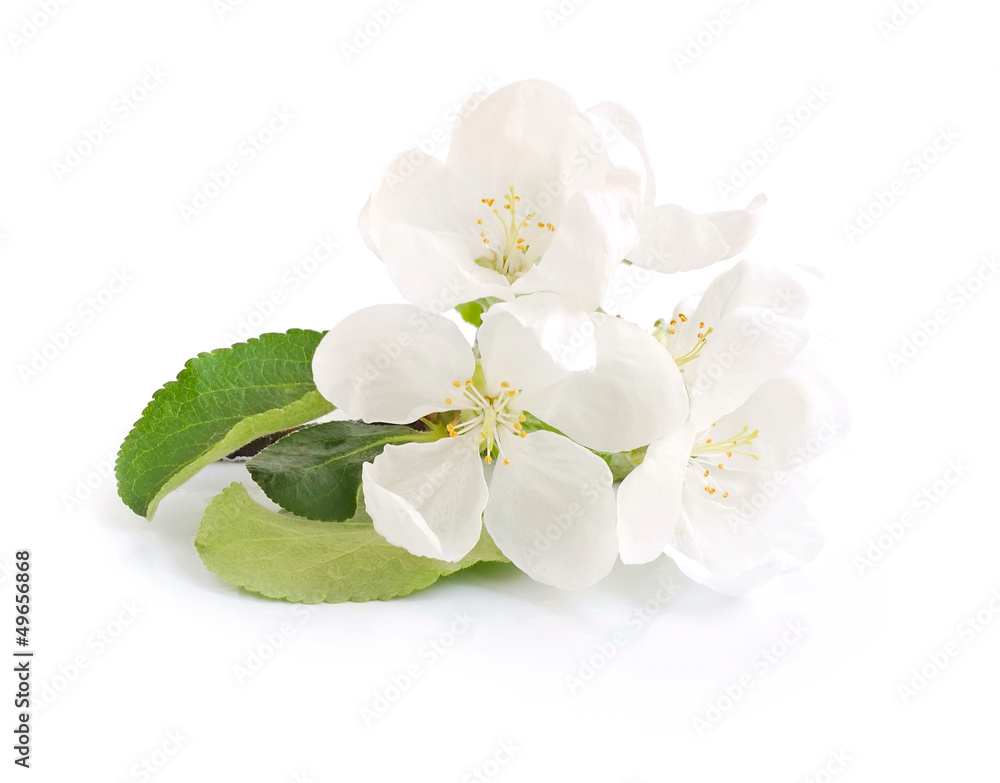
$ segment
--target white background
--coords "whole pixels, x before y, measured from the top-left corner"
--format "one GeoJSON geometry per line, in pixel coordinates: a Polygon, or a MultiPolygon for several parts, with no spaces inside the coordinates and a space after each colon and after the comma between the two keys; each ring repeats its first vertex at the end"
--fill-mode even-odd
{"type": "MultiPolygon", "coordinates": [[[[137,764],[153,758],[156,781],[462,781],[511,741],[516,750],[494,779],[520,781],[997,780],[1000,619],[987,607],[998,587],[996,344],[1000,282],[986,282],[968,299],[957,290],[998,252],[998,5],[984,0],[914,2],[890,30],[891,2],[590,2],[538,4],[400,0],[385,27],[349,58],[343,46],[383,3],[245,2],[221,15],[212,1],[66,3],[50,19],[42,1],[8,0],[0,13],[0,259],[4,282],[5,515],[0,560],[9,569],[16,548],[33,550],[35,694],[57,697],[34,714],[33,770],[10,777],[45,781],[146,779],[137,764]],[[403,601],[303,609],[238,592],[203,569],[192,543],[205,502],[244,469],[215,465],[165,501],[152,524],[130,513],[101,472],[151,395],[199,351],[221,347],[276,287],[288,296],[253,332],[329,327],[358,306],[399,299],[380,263],[363,247],[355,216],[384,167],[397,153],[448,124],[446,117],[477,85],[545,78],[566,87],[583,107],[608,99],[626,104],[642,121],[658,177],[659,199],[702,211],[741,206],[760,190],[771,198],[750,259],[812,267],[829,282],[813,313],[831,369],[854,408],[853,432],[843,446],[819,462],[816,510],[828,544],[815,564],[741,599],[724,598],[687,581],[668,563],[624,570],[584,594],[563,594],[496,567],[458,576],[403,601]],[[295,119],[200,215],[186,223],[178,208],[282,108],[295,119]],[[340,251],[294,292],[282,280],[323,235],[337,238],[340,251]],[[906,704],[897,688],[950,641],[959,653],[906,704]],[[859,569],[855,559],[908,510],[917,520],[872,568],[859,569]],[[843,229],[898,178],[907,189],[852,243],[843,229]],[[621,630],[626,642],[590,682],[573,692],[566,679],[621,630]],[[60,179],[53,167],[104,118],[113,122],[111,135],[60,179]],[[729,199],[718,187],[769,136],[779,147],[729,199]],[[361,715],[412,664],[422,675],[370,726],[361,715]],[[166,77],[126,118],[114,102],[159,65],[166,77]],[[777,127],[816,87],[833,95],[789,136],[777,127]],[[291,631],[267,663],[242,683],[235,671],[287,624],[291,631]],[[79,332],[33,377],[21,370],[72,322],[79,332]],[[636,623],[636,611],[671,577],[682,589],[654,616],[636,623]],[[906,173],[943,129],[959,137],[915,178],[906,173]],[[426,653],[463,611],[475,621],[437,660],[426,653]],[[131,282],[96,314],[87,303],[122,269],[131,282]],[[107,647],[99,635],[118,632],[117,617],[133,602],[139,614],[107,647]],[[693,719],[710,715],[709,703],[729,708],[700,736],[693,719]],[[786,651],[778,644],[789,622],[809,629],[786,651]],[[939,483],[951,460],[969,468],[954,486],[939,483]],[[915,336],[938,310],[948,318],[930,338],[915,336]],[[889,361],[909,338],[921,346],[903,365],[889,361]],[[730,704],[725,690],[749,675],[754,685],[730,704]],[[16,40],[31,17],[47,23],[28,40],[16,40]],[[970,640],[965,618],[981,611],[985,622],[970,640]],[[718,38],[703,32],[727,9],[718,38]],[[784,652],[762,665],[761,650],[784,652]]],[[[658,279],[624,310],[647,324],[715,270],[686,280],[658,279]]],[[[12,575],[6,570],[1,615],[12,625],[12,575]]],[[[5,696],[2,731],[10,739],[15,710],[5,696]]]]}

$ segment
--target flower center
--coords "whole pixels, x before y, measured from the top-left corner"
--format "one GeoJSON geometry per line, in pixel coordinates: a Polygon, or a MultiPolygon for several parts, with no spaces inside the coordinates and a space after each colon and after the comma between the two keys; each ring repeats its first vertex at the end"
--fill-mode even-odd
{"type": "MultiPolygon", "coordinates": [[[[495,451],[505,464],[509,464],[509,459],[504,455],[499,436],[501,429],[505,429],[514,436],[526,437],[522,424],[526,418],[521,410],[516,405],[516,399],[520,392],[510,388],[510,384],[506,382],[501,383],[500,393],[495,396],[489,396],[480,391],[470,378],[464,382],[452,381],[455,387],[462,390],[462,414],[454,422],[447,425],[447,430],[450,437],[457,437],[471,433],[476,434],[487,464],[492,464],[495,451]]],[[[449,397],[444,401],[449,405],[455,404],[453,399],[449,397]]]]}
{"type": "MultiPolygon", "coordinates": [[[[678,329],[685,329],[685,325],[689,320],[685,314],[679,312],[677,317],[666,323],[662,319],[655,324],[654,336],[668,349],[681,338],[676,337],[678,329]]],[[[670,351],[675,357],[675,362],[683,374],[685,365],[699,358],[700,354],[713,330],[712,326],[706,329],[705,322],[699,322],[695,343],[684,354],[676,355],[676,351],[670,351]]],[[[687,328],[693,331],[693,326],[687,328]]]]}
{"type": "Polygon", "coordinates": [[[536,212],[523,213],[519,209],[520,198],[512,186],[502,199],[502,206],[493,206],[497,203],[495,198],[484,198],[480,201],[489,211],[489,217],[478,219],[477,224],[480,238],[487,249],[487,254],[475,260],[478,264],[501,273],[512,283],[534,265],[541,257],[541,240],[546,234],[555,232],[554,224],[538,220],[536,212]],[[536,247],[535,251],[530,251],[533,243],[536,247]]]}
{"type": "MultiPolygon", "coordinates": [[[[705,482],[704,490],[710,495],[715,495],[720,489],[717,479],[712,473],[724,470],[726,460],[731,459],[736,455],[747,456],[759,461],[759,456],[751,452],[753,442],[759,435],[759,429],[748,433],[749,427],[745,425],[741,432],[729,438],[719,439],[709,437],[694,445],[689,463],[693,467],[703,471],[701,475],[705,482]]],[[[729,491],[722,491],[722,498],[729,498],[729,491]]],[[[712,429],[718,424],[713,422],[712,429]]]]}

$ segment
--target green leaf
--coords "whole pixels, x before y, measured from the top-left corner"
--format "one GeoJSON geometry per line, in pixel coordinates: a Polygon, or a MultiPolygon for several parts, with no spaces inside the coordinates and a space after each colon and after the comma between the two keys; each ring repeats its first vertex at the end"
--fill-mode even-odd
{"type": "Polygon", "coordinates": [[[594,452],[599,456],[607,463],[612,473],[613,481],[618,482],[622,481],[639,465],[643,462],[646,453],[647,447],[642,447],[631,451],[611,453],[594,452]]]}
{"type": "Polygon", "coordinates": [[[288,435],[260,452],[247,466],[253,478],[271,500],[294,514],[313,520],[341,521],[349,519],[357,512],[363,464],[371,461],[381,453],[386,445],[440,439],[440,434],[398,425],[372,425],[347,421],[337,421],[311,426],[288,435]]]}
{"type": "Polygon", "coordinates": [[[455,309],[464,320],[478,328],[482,325],[482,317],[484,313],[489,307],[491,303],[497,300],[485,299],[481,299],[457,305],[455,309]]]}
{"type": "Polygon", "coordinates": [[[151,519],[162,497],[185,482],[208,464],[265,435],[313,421],[334,409],[315,389],[310,362],[323,333],[305,330],[292,330],[284,334],[267,334],[229,348],[201,354],[187,363],[176,379],[157,391],[121,447],[116,464],[119,495],[132,510],[151,519]]]}
{"type": "Polygon", "coordinates": [[[364,510],[351,521],[333,525],[266,509],[251,499],[245,487],[237,481],[213,499],[204,516],[194,544],[207,568],[226,581],[268,597],[307,603],[382,600],[403,596],[427,587],[443,577],[481,562],[508,562],[486,533],[468,556],[456,564],[415,556],[386,542],[374,529],[364,510]]]}

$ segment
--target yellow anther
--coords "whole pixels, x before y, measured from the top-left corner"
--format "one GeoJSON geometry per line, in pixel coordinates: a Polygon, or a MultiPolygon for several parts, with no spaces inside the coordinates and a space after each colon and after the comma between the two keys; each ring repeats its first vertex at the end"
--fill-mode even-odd
{"type": "Polygon", "coordinates": [[[514,425],[515,430],[519,431],[523,429],[523,427],[521,423],[517,421],[514,425]]]}
{"type": "Polygon", "coordinates": [[[445,399],[445,404],[451,405],[453,402],[452,398],[449,397],[445,399]]]}
{"type": "Polygon", "coordinates": [[[683,322],[687,322],[688,319],[686,315],[682,313],[678,314],[679,319],[683,322]]]}
{"type": "Polygon", "coordinates": [[[724,492],[723,494],[723,498],[728,498],[729,496],[729,492],[724,492]]]}
{"type": "Polygon", "coordinates": [[[461,386],[461,382],[456,380],[457,381],[453,381],[452,383],[455,388],[460,388],[461,386]]]}
{"type": "Polygon", "coordinates": [[[509,457],[504,459],[504,464],[507,465],[511,464],[510,463],[509,457]]]}
{"type": "Polygon", "coordinates": [[[522,415],[519,415],[519,421],[521,422],[525,422],[526,420],[526,418],[524,414],[520,414],[522,415]]]}
{"type": "Polygon", "coordinates": [[[719,469],[724,469],[724,467],[723,463],[719,463],[718,466],[719,469]]]}
{"type": "Polygon", "coordinates": [[[523,431],[520,432],[520,437],[522,438],[526,438],[527,433],[523,431]]]}
{"type": "Polygon", "coordinates": [[[485,456],[485,460],[488,465],[492,464],[492,456],[488,454],[485,456]]]}
{"type": "Polygon", "coordinates": [[[501,382],[500,386],[505,389],[510,387],[510,385],[508,382],[504,381],[505,382],[501,382]]]}

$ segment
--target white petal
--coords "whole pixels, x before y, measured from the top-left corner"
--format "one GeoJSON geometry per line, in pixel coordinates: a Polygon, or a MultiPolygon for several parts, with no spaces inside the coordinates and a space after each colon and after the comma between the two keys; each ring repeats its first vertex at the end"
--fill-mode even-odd
{"type": "Polygon", "coordinates": [[[686,423],[666,437],[650,445],[643,462],[622,481],[617,493],[619,546],[622,563],[639,564],[649,562],[660,556],[673,535],[677,518],[680,511],[681,496],[694,438],[693,428],[686,423]]]}
{"type": "Polygon", "coordinates": [[[414,148],[403,153],[387,167],[384,177],[370,198],[367,217],[367,227],[375,244],[379,245],[382,232],[389,226],[402,224],[437,232],[466,234],[472,237],[477,235],[476,224],[479,200],[447,164],[414,148]]]}
{"type": "Polygon", "coordinates": [[[779,570],[772,546],[767,536],[752,524],[746,524],[732,509],[709,499],[699,483],[688,478],[682,496],[682,510],[673,539],[665,551],[690,579],[727,594],[741,594],[747,592],[773,576],[779,570]]]}
{"type": "Polygon", "coordinates": [[[584,166],[579,165],[579,156],[599,140],[595,130],[565,91],[547,82],[528,80],[508,85],[486,98],[454,130],[447,160],[477,198],[500,198],[513,186],[527,205],[557,205],[584,187],[603,187],[609,166],[605,154],[584,166]]]}
{"type": "Polygon", "coordinates": [[[415,555],[453,562],[460,560],[478,543],[482,530],[482,513],[489,496],[475,437],[444,438],[431,443],[412,443],[399,446],[389,445],[374,461],[363,466],[363,487],[366,510],[373,519],[375,530],[390,543],[403,548],[415,555]]]}
{"type": "Polygon", "coordinates": [[[511,299],[514,294],[507,279],[500,273],[477,264],[472,260],[480,248],[473,240],[463,235],[427,231],[409,226],[397,225],[385,229],[380,238],[380,254],[393,281],[408,300],[438,313],[446,311],[462,303],[485,297],[511,299]]]}
{"type": "Polygon", "coordinates": [[[643,203],[650,205],[654,202],[655,194],[655,176],[648,155],[641,126],[636,118],[626,109],[620,105],[612,102],[604,102],[588,109],[586,115],[595,115],[605,121],[617,130],[623,141],[631,145],[639,155],[645,170],[645,185],[643,199],[643,203]]]}
{"type": "Polygon", "coordinates": [[[389,274],[408,300],[425,307],[443,305],[440,312],[463,302],[486,296],[513,297],[507,279],[500,273],[477,264],[475,260],[483,251],[478,235],[479,201],[446,164],[417,150],[410,150],[393,162],[359,218],[359,227],[366,242],[386,264],[389,274]]]}
{"type": "Polygon", "coordinates": [[[759,196],[746,209],[698,215],[677,205],[644,207],[636,218],[639,234],[638,244],[628,252],[628,259],[636,265],[665,273],[694,270],[733,257],[744,249],[755,235],[759,221],[758,209],[765,201],[759,196]]]}
{"type": "Polygon", "coordinates": [[[808,367],[795,367],[792,371],[767,381],[738,408],[720,418],[713,430],[720,439],[739,432],[745,427],[759,432],[750,449],[759,459],[737,454],[727,462],[727,468],[758,472],[790,471],[805,464],[840,442],[849,427],[850,416],[846,403],[838,391],[826,377],[808,367]]]}
{"type": "Polygon", "coordinates": [[[601,451],[618,452],[645,446],[672,431],[687,419],[688,401],[681,375],[673,359],[658,341],[638,327],[624,320],[606,316],[594,316],[594,336],[597,348],[597,361],[593,370],[570,373],[544,389],[526,388],[521,401],[524,408],[584,446],[601,451]]]}
{"type": "Polygon", "coordinates": [[[636,220],[639,238],[636,245],[627,253],[628,260],[637,266],[665,273],[692,270],[708,265],[722,259],[730,248],[713,223],[677,205],[646,206],[638,213],[636,220]]]}
{"type": "Polygon", "coordinates": [[[810,332],[801,320],[808,306],[808,292],[793,274],[775,268],[741,262],[714,279],[695,307],[690,299],[679,305],[668,327],[675,334],[663,334],[668,349],[676,359],[683,361],[684,380],[691,397],[691,418],[699,429],[707,427],[720,416],[737,408],[763,383],[789,367],[808,342],[810,332]],[[705,335],[705,343],[695,358],[689,358],[699,342],[699,335],[705,335]]]}
{"type": "Polygon", "coordinates": [[[741,308],[750,307],[766,308],[786,317],[801,318],[809,307],[808,291],[793,272],[776,267],[742,261],[715,278],[702,295],[695,313],[694,321],[703,320],[711,326],[728,312],[741,308]]]}
{"type": "Polygon", "coordinates": [[[690,396],[691,420],[700,429],[708,427],[721,416],[734,410],[748,399],[763,383],[786,370],[796,359],[808,342],[810,333],[803,321],[775,314],[762,308],[743,308],[726,314],[712,329],[698,358],[682,367],[690,396]]]}
{"type": "Polygon", "coordinates": [[[358,222],[358,229],[364,243],[372,252],[381,258],[378,248],[371,234],[370,221],[370,214],[371,200],[369,198],[359,215],[358,222]]]}
{"type": "Polygon", "coordinates": [[[724,594],[744,594],[776,575],[816,556],[822,545],[822,537],[807,523],[809,518],[798,483],[793,480],[778,485],[775,476],[761,474],[760,478],[761,495],[767,495],[761,506],[746,504],[746,510],[717,502],[699,490],[699,482],[688,480],[682,498],[682,513],[673,539],[665,551],[690,578],[724,594]]]}
{"type": "Polygon", "coordinates": [[[714,224],[729,247],[728,253],[722,260],[734,257],[745,249],[756,235],[760,220],[760,210],[767,202],[766,194],[758,194],[751,201],[744,210],[731,210],[704,214],[705,218],[714,224]]]}
{"type": "Polygon", "coordinates": [[[615,504],[610,470],[602,459],[555,433],[541,431],[519,438],[501,432],[504,455],[510,463],[498,462],[490,483],[490,495],[484,516],[485,525],[499,548],[514,564],[537,581],[565,589],[584,589],[610,573],[617,556],[617,541],[615,529],[615,504]]]}
{"type": "Polygon", "coordinates": [[[582,191],[568,201],[551,243],[538,264],[526,272],[513,286],[515,293],[528,293],[538,291],[555,292],[571,299],[584,309],[593,310],[599,306],[614,272],[636,240],[637,235],[631,211],[623,200],[608,191],[582,191]]]}
{"type": "Polygon", "coordinates": [[[431,314],[411,305],[380,305],[361,310],[345,318],[322,339],[313,357],[313,375],[317,388],[324,397],[351,417],[369,422],[410,423],[429,413],[450,410],[446,399],[460,391],[451,384],[469,379],[475,368],[475,361],[470,347],[457,325],[441,316],[431,314]]]}
{"type": "Polygon", "coordinates": [[[553,294],[540,293],[518,298],[514,301],[495,305],[485,314],[477,338],[488,388],[493,392],[503,380],[516,389],[545,387],[564,376],[567,370],[592,368],[596,362],[596,344],[591,316],[567,300],[553,294]]]}

